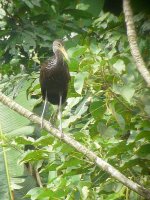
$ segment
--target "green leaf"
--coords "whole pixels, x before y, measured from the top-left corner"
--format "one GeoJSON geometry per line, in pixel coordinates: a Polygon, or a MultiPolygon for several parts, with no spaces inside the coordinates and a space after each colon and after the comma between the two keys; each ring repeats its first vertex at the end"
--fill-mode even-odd
{"type": "Polygon", "coordinates": [[[150,144],[145,144],[143,145],[139,148],[139,149],[136,154],[140,157],[142,158],[149,159],[150,161],[150,144]]]}
{"type": "Polygon", "coordinates": [[[47,136],[42,136],[34,142],[34,146],[47,146],[53,143],[54,141],[54,137],[50,136],[51,135],[45,135],[47,136]]]}
{"type": "Polygon", "coordinates": [[[21,116],[14,111],[13,111],[7,107],[0,103],[0,114],[1,112],[0,116],[1,126],[4,133],[12,132],[14,130],[18,128],[22,128],[22,127],[27,125],[29,124],[29,120],[25,119],[27,118],[21,116]],[[12,117],[9,117],[10,116],[12,117]]]}
{"type": "Polygon", "coordinates": [[[22,127],[18,129],[12,131],[8,133],[8,136],[14,137],[24,135],[24,136],[27,135],[32,135],[32,134],[34,131],[34,127],[32,126],[25,126],[23,127],[22,127]]]}
{"type": "Polygon", "coordinates": [[[26,196],[31,198],[31,200],[37,200],[35,199],[42,200],[49,200],[50,198],[52,199],[56,199],[66,196],[66,194],[65,190],[61,189],[60,189],[53,191],[51,189],[47,188],[34,188],[32,189],[28,192],[26,196]]]}
{"type": "Polygon", "coordinates": [[[70,58],[76,58],[80,56],[84,53],[85,53],[85,52],[87,48],[88,47],[82,46],[77,45],[76,47],[69,48],[67,52],[70,58]]]}
{"type": "Polygon", "coordinates": [[[77,71],[79,66],[79,63],[76,59],[72,58],[70,60],[69,67],[70,71],[73,71],[71,72],[76,71],[77,71]]]}
{"type": "Polygon", "coordinates": [[[85,162],[82,160],[81,159],[83,158],[79,159],[75,157],[72,157],[70,158],[66,161],[65,161],[63,165],[62,163],[62,166],[58,169],[65,169],[69,167],[75,167],[79,166],[85,162]]]}
{"type": "Polygon", "coordinates": [[[144,139],[150,141],[150,132],[148,131],[144,131],[140,132],[136,137],[136,140],[144,139]]]}
{"type": "Polygon", "coordinates": [[[138,165],[140,165],[138,164],[142,161],[138,158],[134,158],[136,159],[131,159],[124,163],[122,167],[121,168],[122,170],[127,169],[129,169],[130,167],[130,169],[135,166],[138,165]]]}
{"type": "Polygon", "coordinates": [[[108,194],[106,198],[106,200],[114,200],[118,199],[125,198],[125,194],[124,196],[123,192],[119,192],[119,193],[112,194],[108,194]]]}
{"type": "Polygon", "coordinates": [[[23,163],[23,162],[36,161],[44,159],[48,159],[48,152],[45,150],[32,150],[25,152],[21,157],[20,162],[23,163]]]}
{"type": "Polygon", "coordinates": [[[94,118],[95,119],[97,120],[102,118],[106,110],[106,108],[103,101],[101,100],[93,102],[90,104],[90,112],[94,118]]]}
{"type": "Polygon", "coordinates": [[[125,72],[125,65],[123,61],[124,60],[119,60],[121,59],[117,60],[117,62],[113,64],[113,67],[116,71],[117,69],[117,71],[120,75],[124,70],[125,72]]]}
{"type": "MultiPolygon", "coordinates": [[[[28,128],[28,126],[30,122],[29,120],[17,113],[6,106],[0,103],[0,119],[2,130],[5,133],[10,133],[15,134],[13,133],[19,134],[19,130],[21,135],[21,133],[22,133],[26,133],[25,134],[29,132],[32,133],[33,129],[30,125],[28,128]],[[25,127],[25,128],[22,127],[26,126],[25,127]]],[[[16,102],[26,108],[30,110],[30,111],[32,110],[34,106],[36,101],[33,99],[27,99],[27,96],[26,91],[30,84],[30,81],[25,80],[23,87],[22,86],[16,98],[15,99],[16,102]]]]}
{"type": "Polygon", "coordinates": [[[125,128],[125,121],[123,117],[122,118],[122,114],[121,116],[120,114],[116,112],[115,108],[112,103],[111,105],[110,103],[110,106],[112,114],[119,125],[122,130],[126,129],[125,128]]]}
{"type": "Polygon", "coordinates": [[[24,3],[25,1],[25,3],[28,7],[32,9],[33,8],[34,8],[33,4],[28,0],[23,0],[24,3]]]}
{"type": "Polygon", "coordinates": [[[123,131],[125,128],[125,121],[123,117],[121,116],[123,115],[121,115],[116,112],[115,113],[114,115],[117,122],[123,131]]]}
{"type": "Polygon", "coordinates": [[[83,89],[85,78],[87,78],[89,74],[88,72],[82,72],[78,73],[75,77],[74,81],[74,85],[75,91],[79,94],[81,94],[83,89]]]}
{"type": "Polygon", "coordinates": [[[96,16],[94,17],[98,16],[103,6],[104,2],[104,0],[92,0],[94,1],[88,0],[81,0],[79,4],[78,3],[78,8],[83,10],[83,9],[87,11],[93,15],[91,16],[96,16]]]}
{"type": "Polygon", "coordinates": [[[43,200],[48,200],[46,199],[48,198],[45,199],[45,197],[49,197],[53,197],[53,191],[47,188],[39,188],[38,187],[31,189],[27,194],[26,196],[29,197],[31,197],[31,200],[34,200],[39,199],[39,200],[43,198],[43,200]],[[40,199],[39,197],[40,195],[40,199]]]}
{"type": "Polygon", "coordinates": [[[17,144],[32,145],[34,141],[35,140],[31,137],[27,137],[29,138],[23,137],[18,137],[14,140],[18,143],[17,144]]]}
{"type": "Polygon", "coordinates": [[[63,144],[61,148],[61,152],[64,153],[73,153],[74,152],[74,148],[70,146],[66,145],[68,144],[63,144]]]}
{"type": "Polygon", "coordinates": [[[24,39],[23,40],[23,44],[24,52],[25,50],[28,54],[31,47],[34,49],[36,48],[36,42],[31,32],[31,35],[30,32],[24,31],[26,32],[22,32],[22,36],[24,39]]]}
{"type": "Polygon", "coordinates": [[[11,191],[10,187],[9,183],[10,185],[10,182],[8,180],[10,174],[8,174],[7,175],[6,170],[8,170],[7,166],[5,165],[9,164],[5,162],[4,157],[4,153],[2,156],[2,153],[4,149],[5,148],[1,148],[0,146],[0,175],[1,183],[2,183],[4,184],[0,184],[0,192],[1,190],[0,195],[0,199],[5,199],[3,200],[8,199],[10,199],[10,195],[9,192],[11,191]]]}
{"type": "Polygon", "coordinates": [[[75,16],[75,19],[85,18],[86,19],[93,17],[92,16],[89,12],[80,10],[78,9],[66,9],[65,8],[64,13],[69,14],[71,14],[74,18],[75,16]]]}
{"type": "Polygon", "coordinates": [[[145,105],[144,109],[146,113],[150,116],[150,105],[145,105]]]}
{"type": "Polygon", "coordinates": [[[63,115],[65,113],[67,117],[68,109],[69,111],[71,107],[72,109],[74,105],[75,106],[76,104],[76,108],[74,112],[74,115],[72,115],[68,118],[63,120],[63,125],[62,123],[63,128],[64,128],[68,127],[71,123],[77,121],[75,120],[80,119],[83,114],[87,111],[88,107],[87,105],[86,105],[89,100],[88,97],[88,95],[83,98],[78,98],[80,97],[69,99],[72,101],[68,101],[71,103],[69,104],[68,102],[68,105],[65,111],[64,113],[63,111],[63,115]],[[80,99],[80,103],[79,101],[80,99]]]}
{"type": "Polygon", "coordinates": [[[42,6],[40,4],[41,0],[31,0],[31,2],[36,6],[40,6],[38,7],[42,6]]]}
{"type": "Polygon", "coordinates": [[[0,19],[3,19],[5,17],[6,13],[4,9],[0,8],[0,19]]]}
{"type": "MultiPolygon", "coordinates": [[[[148,150],[142,153],[143,145],[149,144],[149,134],[150,128],[149,117],[150,93],[137,70],[132,58],[122,15],[116,16],[107,12],[107,3],[103,0],[60,1],[56,0],[26,0],[20,1],[16,0],[9,3],[5,0],[0,7],[1,28],[0,35],[0,89],[7,95],[13,98],[19,104],[40,116],[42,107],[41,102],[41,93],[39,81],[40,64],[53,55],[52,44],[56,38],[64,39],[64,43],[68,50],[70,59],[69,70],[72,78],[69,85],[67,101],[62,108],[62,123],[64,133],[69,134],[75,139],[107,160],[111,164],[125,172],[134,179],[140,180],[144,187],[149,186],[149,169],[150,163],[148,150]],[[84,72],[89,73],[86,77],[84,72]]],[[[36,199],[40,200],[59,199],[77,200],[82,199],[129,199],[136,200],[140,197],[132,191],[127,194],[123,185],[114,180],[106,173],[86,160],[86,156],[81,155],[73,148],[52,136],[52,138],[46,131],[42,130],[29,120],[22,117],[1,104],[0,109],[0,121],[4,135],[0,142],[6,150],[0,152],[0,158],[4,158],[2,153],[6,152],[11,183],[11,188],[14,193],[14,200],[24,199],[29,200],[36,199]],[[33,176],[29,175],[27,168],[31,162],[34,175],[34,169],[39,170],[39,175],[43,184],[43,188],[38,187],[25,197],[29,190],[37,186],[33,176]],[[18,158],[23,159],[22,164],[18,163],[18,158]],[[28,147],[33,148],[23,154],[28,147]],[[4,138],[6,143],[1,142],[4,138]]],[[[150,25],[149,20],[145,14],[139,14],[137,10],[135,18],[138,25],[137,29],[139,36],[139,48],[147,66],[150,66],[150,38],[148,33],[150,25]]],[[[6,169],[4,159],[0,159],[0,180],[5,184],[0,186],[0,199],[9,199],[6,169]]],[[[55,107],[48,103],[45,118],[48,119],[54,113],[55,107]]],[[[58,128],[59,119],[51,120],[53,127],[58,128]]]]}
{"type": "Polygon", "coordinates": [[[60,164],[54,164],[52,163],[47,165],[43,168],[41,168],[43,169],[39,171],[41,172],[47,172],[52,171],[56,171],[57,168],[60,167],[60,164]]]}
{"type": "Polygon", "coordinates": [[[5,21],[0,21],[0,28],[3,29],[5,29],[3,28],[7,25],[5,21]]]}
{"type": "Polygon", "coordinates": [[[109,126],[108,128],[103,122],[99,122],[97,126],[97,129],[103,137],[104,138],[110,138],[114,137],[117,133],[117,129],[116,131],[113,127],[109,126]]]}
{"type": "Polygon", "coordinates": [[[83,200],[86,200],[89,194],[89,190],[87,186],[83,186],[82,189],[82,196],[83,200]]]}
{"type": "Polygon", "coordinates": [[[115,146],[110,149],[108,153],[108,156],[111,156],[121,154],[127,151],[132,150],[134,144],[130,144],[128,145],[127,146],[126,141],[122,141],[117,144],[115,144],[115,146]]]}
{"type": "MultiPolygon", "coordinates": [[[[93,54],[98,54],[101,50],[97,44],[91,43],[90,47],[90,51],[91,50],[93,54]]],[[[100,65],[99,62],[98,64],[100,65]]]]}
{"type": "Polygon", "coordinates": [[[124,99],[130,103],[131,103],[131,100],[135,92],[135,88],[129,85],[120,86],[116,84],[113,84],[113,89],[115,93],[116,91],[116,93],[121,95],[124,99]]]}

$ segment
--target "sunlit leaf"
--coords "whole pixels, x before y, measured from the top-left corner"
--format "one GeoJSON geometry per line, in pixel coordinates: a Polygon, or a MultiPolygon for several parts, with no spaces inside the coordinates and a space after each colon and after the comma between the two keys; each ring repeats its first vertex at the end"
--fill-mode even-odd
{"type": "Polygon", "coordinates": [[[74,58],[79,56],[83,56],[82,55],[86,50],[87,48],[84,46],[79,46],[75,47],[69,48],[67,52],[68,52],[69,56],[69,57],[74,58]]]}
{"type": "Polygon", "coordinates": [[[133,87],[125,85],[124,86],[120,86],[115,84],[113,86],[113,90],[117,93],[119,94],[126,100],[130,103],[133,96],[135,92],[135,89],[133,87]]]}
{"type": "Polygon", "coordinates": [[[121,72],[125,71],[125,65],[123,61],[124,60],[117,60],[117,62],[113,64],[113,68],[119,73],[123,73],[121,72]]]}
{"type": "Polygon", "coordinates": [[[5,10],[1,8],[0,9],[0,19],[3,19],[6,14],[5,10]]]}
{"type": "Polygon", "coordinates": [[[82,92],[83,87],[85,79],[86,78],[88,77],[89,73],[87,72],[83,72],[81,73],[82,72],[78,73],[75,77],[74,84],[75,91],[79,94],[83,93],[82,92]]]}

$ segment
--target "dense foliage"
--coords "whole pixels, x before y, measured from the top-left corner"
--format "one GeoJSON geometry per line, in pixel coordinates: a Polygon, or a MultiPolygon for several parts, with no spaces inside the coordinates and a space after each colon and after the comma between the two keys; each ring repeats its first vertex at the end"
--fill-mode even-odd
{"type": "MultiPolygon", "coordinates": [[[[65,45],[70,58],[69,68],[71,75],[71,80],[67,102],[63,108],[63,129],[65,133],[70,135],[96,153],[132,180],[145,186],[150,187],[149,175],[150,171],[150,92],[137,70],[131,56],[128,42],[123,14],[116,16],[110,13],[102,12],[105,1],[101,0],[60,1],[56,0],[17,0],[9,1],[1,0],[0,7],[0,61],[1,65],[0,70],[1,82],[0,89],[18,103],[39,115],[41,114],[43,105],[40,92],[39,75],[40,63],[52,55],[51,46],[53,40],[57,38],[65,38],[65,45]]],[[[4,181],[0,185],[0,199],[12,199],[15,194],[15,200],[20,200],[26,195],[25,199],[39,200],[56,199],[83,199],[116,200],[130,199],[134,200],[141,199],[138,195],[113,179],[103,171],[97,168],[82,155],[69,146],[57,140],[28,120],[0,104],[0,121],[1,129],[0,142],[1,146],[0,167],[0,179],[4,181]],[[43,187],[39,187],[36,176],[38,170],[43,187]]],[[[139,47],[147,66],[150,66],[150,40],[149,36],[150,28],[149,16],[139,11],[134,18],[137,30],[139,47]]],[[[47,108],[46,116],[57,128],[58,122],[53,122],[53,115],[57,108],[49,104],[47,108]]]]}

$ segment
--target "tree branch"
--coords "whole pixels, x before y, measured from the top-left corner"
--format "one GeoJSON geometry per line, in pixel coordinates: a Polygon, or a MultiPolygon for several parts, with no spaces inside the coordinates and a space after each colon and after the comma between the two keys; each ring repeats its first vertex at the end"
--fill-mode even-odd
{"type": "Polygon", "coordinates": [[[123,7],[125,18],[126,25],[127,29],[127,34],[131,51],[131,53],[135,62],[137,68],[140,73],[144,79],[148,86],[149,88],[150,86],[150,74],[146,67],[143,59],[140,53],[137,43],[137,38],[134,24],[133,19],[133,14],[130,5],[130,0],[123,0],[123,7]]]}
{"type": "MultiPolygon", "coordinates": [[[[150,199],[150,191],[145,188],[142,186],[134,182],[126,177],[116,169],[108,163],[103,160],[99,157],[93,152],[81,144],[77,141],[72,138],[68,135],[64,134],[64,135],[63,139],[61,136],[62,136],[60,131],[52,126],[48,121],[44,120],[43,121],[43,128],[49,132],[54,136],[68,144],[74,148],[79,152],[80,152],[84,155],[91,161],[97,165],[99,167],[108,173],[117,180],[119,181],[126,186],[137,193],[142,196],[146,199],[150,199]]],[[[41,121],[40,117],[37,116],[28,110],[24,108],[0,92],[0,100],[3,104],[7,106],[21,115],[27,118],[31,121],[40,125],[41,125],[41,121]]]]}

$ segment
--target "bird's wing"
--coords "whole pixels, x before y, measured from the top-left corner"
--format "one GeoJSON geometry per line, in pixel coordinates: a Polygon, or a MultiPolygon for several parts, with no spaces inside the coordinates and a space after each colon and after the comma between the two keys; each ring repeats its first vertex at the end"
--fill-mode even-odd
{"type": "Polygon", "coordinates": [[[47,87],[47,79],[50,75],[51,77],[51,70],[52,66],[48,66],[49,60],[45,61],[41,66],[40,73],[40,82],[42,95],[45,100],[45,98],[47,87]]]}
{"type": "Polygon", "coordinates": [[[69,71],[68,65],[64,60],[64,67],[66,68],[66,72],[68,79],[69,82],[71,79],[71,77],[69,71]]]}

